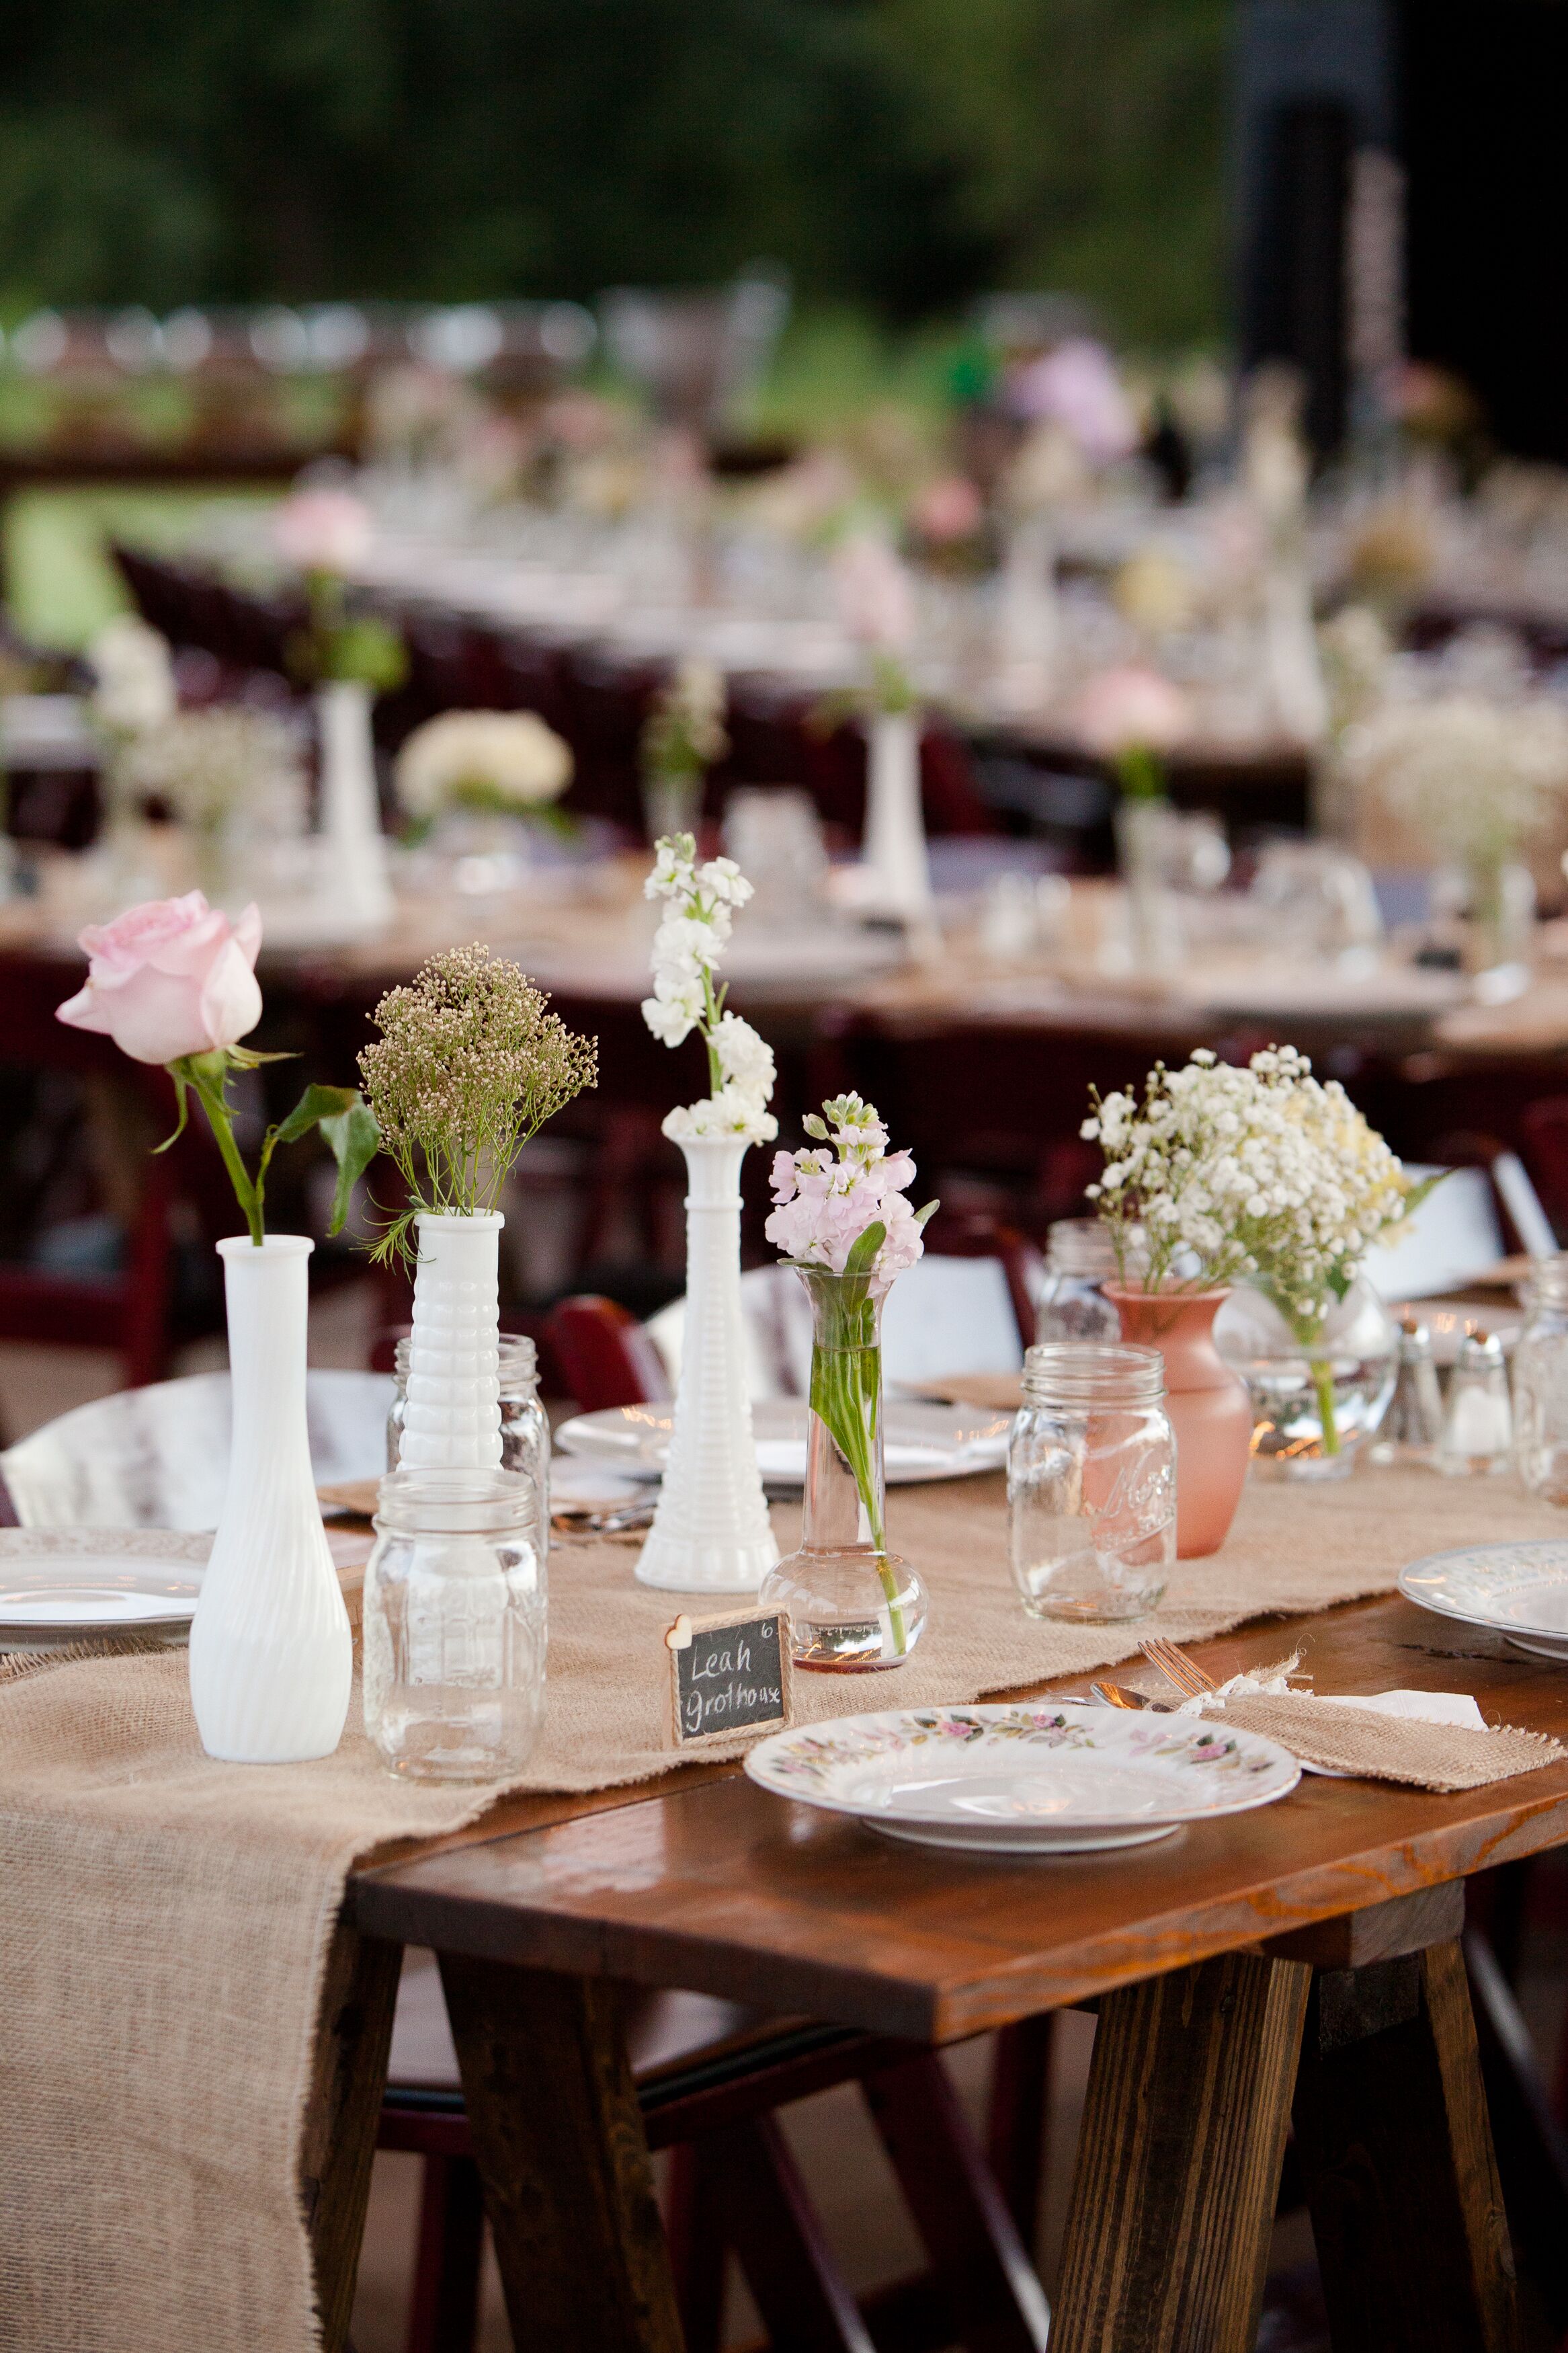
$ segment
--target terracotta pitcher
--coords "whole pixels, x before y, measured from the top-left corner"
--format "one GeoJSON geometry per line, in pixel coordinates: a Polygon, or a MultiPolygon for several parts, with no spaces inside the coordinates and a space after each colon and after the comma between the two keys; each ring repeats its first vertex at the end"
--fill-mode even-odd
{"type": "Polygon", "coordinates": [[[1213,1554],[1223,1543],[1235,1515],[1248,1467],[1253,1424],[1250,1397],[1245,1383],[1219,1356],[1211,1336],[1215,1316],[1228,1293],[1224,1289],[1191,1293],[1149,1293],[1108,1283],[1103,1292],[1117,1307],[1125,1341],[1159,1349],[1166,1366],[1166,1409],[1177,1440],[1177,1555],[1184,1559],[1213,1554]]]}

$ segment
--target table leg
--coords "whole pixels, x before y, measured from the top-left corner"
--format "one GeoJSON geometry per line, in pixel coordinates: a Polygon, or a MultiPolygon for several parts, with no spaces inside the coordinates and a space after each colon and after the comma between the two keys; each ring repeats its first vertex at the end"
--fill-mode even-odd
{"type": "Polygon", "coordinates": [[[1318,1977],[1308,2016],[1295,2109],[1296,2132],[1336,2353],[1511,2353],[1518,2342],[1512,2257],[1486,2106],[1464,1966],[1458,1942],[1445,1942],[1405,1958],[1318,1977]]]}
{"type": "Polygon", "coordinates": [[[1051,2333],[1051,2353],[1250,2353],[1256,2335],[1291,2094],[1311,1971],[1302,1963],[1233,1954],[1110,1994],[1101,2000],[1051,2333]]]}
{"type": "Polygon", "coordinates": [[[340,1926],[329,1954],[301,2158],[301,2195],[313,2247],[317,2293],[326,2353],[342,2353],[352,2311],[402,1961],[402,1946],[363,1936],[340,1926]]]}
{"type": "Polygon", "coordinates": [[[681,2331],[643,2126],[625,2043],[618,1989],[612,1983],[444,1955],[440,1965],[469,2122],[514,2337],[520,2347],[571,2348],[571,2353],[681,2353],[681,2331]]]}

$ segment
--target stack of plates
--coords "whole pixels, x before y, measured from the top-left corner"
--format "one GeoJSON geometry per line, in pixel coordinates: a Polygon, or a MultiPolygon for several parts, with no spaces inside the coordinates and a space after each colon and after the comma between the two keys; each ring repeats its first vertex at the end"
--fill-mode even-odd
{"type": "Polygon", "coordinates": [[[763,1741],[746,1758],[746,1772],[763,1788],[789,1799],[855,1817],[880,1832],[916,1843],[976,1852],[1047,1854],[1126,1848],[1170,1837],[1179,1827],[1265,1806],[1289,1794],[1301,1778],[1298,1761],[1273,1741],[1225,1725],[1173,1715],[1127,1713],[1074,1702],[1026,1701],[871,1714],[789,1729],[763,1741]]]}
{"type": "MultiPolygon", "coordinates": [[[[1011,1414],[898,1398],[886,1400],[883,1410],[886,1477],[890,1485],[958,1478],[996,1470],[1005,1464],[1011,1414]]],[[[556,1444],[566,1452],[632,1477],[653,1478],[661,1474],[671,1435],[673,1407],[649,1402],[577,1416],[556,1431],[556,1444]]],[[[759,1401],[752,1409],[759,1467],[768,1490],[785,1493],[804,1485],[808,1409],[802,1399],[759,1401]]]]}
{"type": "Polygon", "coordinates": [[[1516,1648],[1542,1656],[1568,1661],[1568,1541],[1552,1540],[1469,1547],[1426,1557],[1403,1571],[1398,1581],[1401,1593],[1422,1608],[1503,1635],[1516,1648]]]}
{"type": "Polygon", "coordinates": [[[0,1530],[0,1651],[50,1649],[104,1636],[153,1636],[177,1642],[187,1635],[212,1539],[209,1535],[184,1535],[162,1531],[66,1528],[0,1530]]]}

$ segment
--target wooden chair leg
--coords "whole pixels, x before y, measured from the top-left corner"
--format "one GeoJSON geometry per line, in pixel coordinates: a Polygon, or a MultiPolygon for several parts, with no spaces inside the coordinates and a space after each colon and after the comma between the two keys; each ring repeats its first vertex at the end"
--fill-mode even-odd
{"type": "Polygon", "coordinates": [[[324,2353],[343,2353],[352,2310],[402,1960],[402,1947],[339,1927],[328,1959],[301,2163],[300,2194],[312,2242],[324,2353]]]}
{"type": "Polygon", "coordinates": [[[1051,2353],[1251,2353],[1258,2321],[1268,2243],[1310,1972],[1306,1964],[1236,1954],[1106,1995],[1099,2017],[1052,2330],[1051,2353]]]}
{"type": "Polygon", "coordinates": [[[1568,2243],[1568,2137],[1553,2112],[1534,2045],[1512,1990],[1487,1937],[1471,1929],[1462,1940],[1488,2111],[1512,2242],[1555,2331],[1568,2327],[1568,2271],[1563,2257],[1568,2243]]]}
{"type": "Polygon", "coordinates": [[[873,2339],[826,2242],[799,2171],[775,2117],[768,2114],[710,2137],[703,2153],[721,2198],[725,2229],[767,2329],[771,2353],[875,2353],[873,2339]]]}
{"type": "Polygon", "coordinates": [[[484,2224],[484,2211],[478,2169],[470,2158],[428,2155],[424,2159],[416,2269],[405,2353],[472,2353],[478,2326],[484,2224]]]}
{"type": "Polygon", "coordinates": [[[937,2288],[942,2294],[968,2353],[1044,2353],[1050,2319],[1048,2306],[997,2183],[968,2124],[946,2069],[936,2053],[923,2053],[866,2078],[862,2088],[930,2257],[937,2288]]]}
{"type": "Polygon", "coordinates": [[[665,2228],[687,2353],[721,2353],[727,2244],[722,2225],[722,2206],[710,2158],[702,2144],[679,2144],[669,2151],[665,2210],[665,2228]]]}
{"type": "Polygon", "coordinates": [[[1047,2139],[1057,2014],[1048,2012],[999,2031],[995,2036],[987,2128],[987,2158],[1026,2253],[1033,2256],[1037,2232],[1040,2197],[1047,2165],[1047,2139]]]}
{"type": "Polygon", "coordinates": [[[1303,2041],[1294,2121],[1336,2353],[1516,2353],[1518,2327],[1511,2252],[1487,2112],[1463,1961],[1458,1942],[1446,1942],[1414,1955],[1353,1970],[1322,1972],[1315,1981],[1303,2041]]]}
{"type": "Polygon", "coordinates": [[[626,2048],[619,1989],[611,1982],[444,1955],[440,1967],[469,2124],[514,2337],[519,2344],[571,2348],[571,2353],[681,2353],[680,2323],[639,2105],[626,2048]]]}

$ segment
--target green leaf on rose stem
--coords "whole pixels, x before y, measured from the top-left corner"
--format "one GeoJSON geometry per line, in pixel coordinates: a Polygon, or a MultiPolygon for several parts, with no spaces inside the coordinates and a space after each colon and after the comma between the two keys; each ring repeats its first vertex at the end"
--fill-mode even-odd
{"type": "Polygon", "coordinates": [[[374,1114],[356,1092],[343,1111],[321,1118],[321,1131],[337,1159],[339,1174],[328,1229],[329,1236],[341,1232],[346,1219],[354,1187],[376,1155],[383,1140],[374,1114]]]}
{"type": "Polygon", "coordinates": [[[846,1275],[858,1276],[869,1273],[887,1234],[885,1223],[879,1219],[868,1225],[851,1246],[843,1270],[846,1275]]]}
{"type": "Polygon", "coordinates": [[[345,1113],[353,1103],[360,1100],[357,1090],[327,1086],[312,1083],[305,1091],[296,1106],[273,1131],[274,1143],[283,1144],[300,1140],[325,1120],[345,1113]]]}
{"type": "Polygon", "coordinates": [[[161,1155],[172,1147],[184,1131],[188,1123],[188,1082],[176,1064],[166,1065],[176,1092],[177,1105],[177,1119],[175,1127],[170,1135],[153,1148],[153,1157],[161,1155]]]}
{"type": "Polygon", "coordinates": [[[265,1051],[255,1050],[237,1044],[231,1044],[222,1050],[232,1067],[247,1070],[258,1068],[265,1064],[300,1058],[295,1051],[265,1051]]]}

